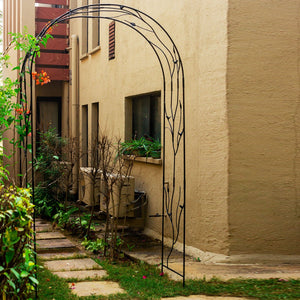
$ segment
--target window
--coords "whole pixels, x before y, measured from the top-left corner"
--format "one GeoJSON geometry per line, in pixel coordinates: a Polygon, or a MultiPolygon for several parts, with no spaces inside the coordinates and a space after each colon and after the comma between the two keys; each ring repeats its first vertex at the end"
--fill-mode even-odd
{"type": "Polygon", "coordinates": [[[37,131],[41,132],[45,132],[51,128],[55,128],[57,134],[61,136],[61,98],[59,97],[37,97],[37,131]]]}
{"type": "MultiPolygon", "coordinates": [[[[92,18],[92,47],[93,49],[99,46],[100,44],[100,18],[92,18]]],[[[94,14],[93,12],[93,17],[98,17],[100,16],[100,12],[95,12],[94,14]]],[[[100,0],[93,0],[93,4],[100,4],[100,0]]]]}
{"type": "MultiPolygon", "coordinates": [[[[83,17],[81,21],[82,23],[81,44],[81,55],[84,55],[88,53],[88,30],[89,32],[88,25],[88,18],[84,17],[83,17]]],[[[89,0],[83,0],[82,2],[82,6],[85,6],[89,4],[89,0]]],[[[86,12],[88,12],[88,9],[86,9],[86,12]]]]}
{"type": "Polygon", "coordinates": [[[88,165],[88,105],[83,105],[82,108],[82,165],[83,167],[87,167],[88,165]]]}
{"type": "Polygon", "coordinates": [[[97,165],[99,156],[98,153],[97,149],[99,140],[99,103],[92,103],[92,122],[91,127],[92,125],[91,140],[91,166],[93,166],[97,165]]]}
{"type": "Polygon", "coordinates": [[[156,140],[161,140],[161,106],[160,93],[152,93],[154,94],[142,95],[128,98],[125,104],[126,105],[125,110],[126,114],[125,135],[127,140],[132,139],[139,139],[143,137],[149,138],[150,137],[156,140]]]}

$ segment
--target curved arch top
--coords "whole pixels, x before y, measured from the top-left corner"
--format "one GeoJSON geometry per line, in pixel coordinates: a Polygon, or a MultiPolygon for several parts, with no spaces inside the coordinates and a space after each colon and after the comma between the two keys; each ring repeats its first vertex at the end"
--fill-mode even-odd
{"type": "MultiPolygon", "coordinates": [[[[82,6],[69,11],[48,23],[37,36],[37,40],[41,41],[51,26],[69,20],[87,18],[98,18],[102,19],[113,20],[128,27],[133,30],[146,40],[158,59],[162,74],[163,123],[163,163],[162,192],[163,196],[161,217],[162,221],[162,269],[165,267],[183,277],[183,283],[185,279],[185,228],[186,218],[185,214],[186,204],[186,179],[185,122],[185,84],[183,64],[180,54],[175,44],[170,35],[154,18],[139,10],[125,5],[115,4],[91,4],[93,5],[82,6]],[[183,243],[183,262],[182,275],[169,268],[169,263],[174,247],[179,240],[183,243]],[[165,253],[164,246],[165,227],[170,233],[172,240],[172,245],[171,250],[165,253]]],[[[36,53],[30,50],[26,55],[22,64],[20,82],[20,97],[26,101],[23,103],[31,109],[33,101],[33,84],[31,76],[28,90],[25,73],[26,68],[31,74],[36,53]]],[[[31,123],[33,122],[33,117],[31,113],[28,117],[31,123]]]]}

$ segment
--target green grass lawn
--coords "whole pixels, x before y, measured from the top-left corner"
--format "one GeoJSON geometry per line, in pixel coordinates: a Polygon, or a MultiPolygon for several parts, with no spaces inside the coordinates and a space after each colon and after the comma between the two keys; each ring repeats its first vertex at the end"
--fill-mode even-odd
{"type": "MultiPolygon", "coordinates": [[[[154,266],[150,266],[144,263],[137,264],[129,262],[117,263],[112,264],[105,261],[95,260],[107,270],[108,275],[105,279],[119,282],[120,286],[127,291],[128,295],[117,295],[110,297],[81,297],[80,299],[159,299],[163,297],[198,294],[227,296],[252,297],[258,299],[300,299],[300,280],[293,280],[285,281],[277,279],[261,280],[232,280],[224,282],[214,279],[209,281],[201,280],[188,280],[184,289],[182,283],[169,280],[166,275],[160,276],[160,270],[154,266]]],[[[39,299],[48,300],[56,300],[79,299],[79,298],[71,294],[71,292],[66,281],[55,276],[45,269],[38,270],[38,279],[40,282],[38,290],[39,299]]]]}

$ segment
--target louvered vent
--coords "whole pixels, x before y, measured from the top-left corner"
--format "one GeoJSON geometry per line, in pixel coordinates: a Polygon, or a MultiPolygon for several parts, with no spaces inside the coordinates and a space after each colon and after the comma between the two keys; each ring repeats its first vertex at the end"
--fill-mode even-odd
{"type": "Polygon", "coordinates": [[[109,57],[108,55],[110,61],[111,60],[115,58],[115,21],[112,21],[109,25],[109,57]]]}

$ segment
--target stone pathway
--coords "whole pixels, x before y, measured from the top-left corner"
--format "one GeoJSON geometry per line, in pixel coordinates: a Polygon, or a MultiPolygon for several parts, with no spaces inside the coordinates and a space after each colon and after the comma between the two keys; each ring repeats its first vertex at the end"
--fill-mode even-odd
{"type": "MultiPolygon", "coordinates": [[[[54,274],[70,282],[75,279],[80,281],[68,284],[73,293],[80,297],[83,296],[106,296],[119,293],[126,294],[125,290],[121,289],[118,283],[102,280],[108,274],[84,252],[77,248],[75,244],[64,236],[61,232],[54,229],[47,221],[37,219],[36,224],[37,251],[40,258],[44,260],[44,265],[54,274]]],[[[188,257],[186,267],[186,275],[187,279],[210,279],[214,277],[225,280],[233,278],[276,278],[289,279],[291,278],[300,279],[300,267],[299,260],[292,264],[288,264],[284,263],[275,265],[226,263],[218,264],[207,264],[194,261],[188,257]]],[[[156,264],[160,262],[160,242],[148,241],[143,237],[137,239],[141,240],[142,247],[136,246],[133,251],[127,252],[128,255],[136,259],[142,260],[152,264],[156,264]]],[[[162,298],[162,300],[182,300],[186,299],[213,300],[242,300],[247,298],[209,296],[199,295],[195,295],[187,297],[162,298]]],[[[169,266],[181,273],[181,263],[177,263],[180,259],[178,253],[178,257],[171,261],[169,266]]],[[[179,276],[166,270],[170,277],[175,280],[182,280],[179,276]]]]}
{"type": "Polygon", "coordinates": [[[126,293],[116,282],[105,281],[101,281],[107,274],[105,270],[93,260],[86,255],[86,253],[79,250],[74,243],[67,239],[61,232],[54,230],[50,224],[46,221],[38,219],[36,223],[37,252],[39,257],[44,260],[44,266],[54,274],[68,281],[72,281],[74,279],[81,280],[75,283],[69,283],[69,286],[73,293],[79,296],[97,296],[101,295],[105,296],[113,294],[126,293]]]}
{"type": "MultiPolygon", "coordinates": [[[[269,256],[265,256],[263,260],[260,261],[254,257],[251,263],[243,261],[243,257],[232,259],[227,261],[221,260],[213,262],[201,258],[200,262],[188,256],[186,258],[186,279],[204,279],[209,280],[214,277],[224,281],[235,278],[246,279],[252,278],[255,279],[262,279],[277,278],[285,280],[292,279],[300,279],[300,256],[293,256],[289,257],[285,256],[277,256],[275,260],[268,261],[269,256]]],[[[143,235],[135,237],[134,243],[135,247],[130,251],[125,249],[125,253],[135,259],[144,261],[150,264],[156,265],[161,262],[161,243],[159,240],[151,239],[143,235]]],[[[169,262],[169,267],[179,273],[182,273],[182,254],[174,249],[169,262]]],[[[174,280],[182,280],[182,278],[169,270],[165,269],[164,272],[168,273],[169,277],[174,280]]]]}

